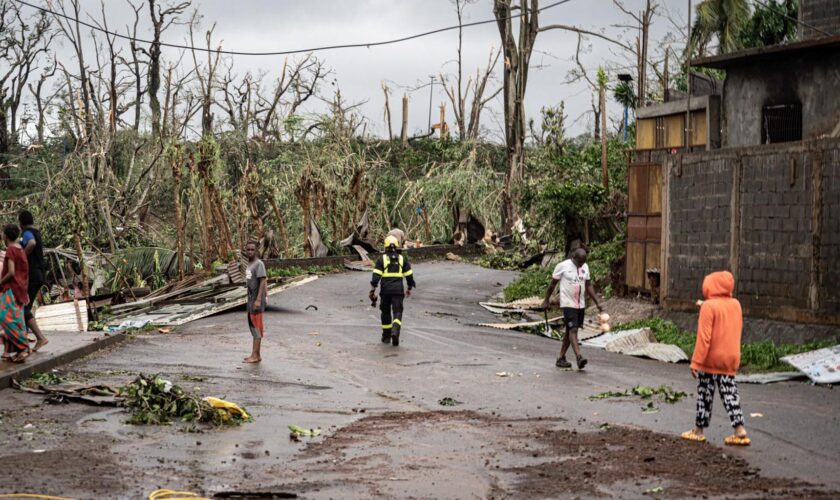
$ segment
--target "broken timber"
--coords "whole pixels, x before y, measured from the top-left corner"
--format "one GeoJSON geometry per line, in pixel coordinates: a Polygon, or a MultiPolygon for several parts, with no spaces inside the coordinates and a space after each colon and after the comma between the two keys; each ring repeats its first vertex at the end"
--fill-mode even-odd
{"type": "MultiPolygon", "coordinates": [[[[247,289],[241,285],[223,285],[222,282],[227,280],[227,276],[221,276],[206,281],[195,287],[177,290],[151,298],[115,307],[113,311],[117,314],[108,321],[110,326],[119,326],[123,321],[141,322],[148,321],[148,324],[159,327],[170,326],[177,326],[247,304],[247,289]]],[[[269,296],[300,286],[318,279],[316,275],[308,275],[283,280],[279,282],[269,283],[266,291],[269,296]]]]}

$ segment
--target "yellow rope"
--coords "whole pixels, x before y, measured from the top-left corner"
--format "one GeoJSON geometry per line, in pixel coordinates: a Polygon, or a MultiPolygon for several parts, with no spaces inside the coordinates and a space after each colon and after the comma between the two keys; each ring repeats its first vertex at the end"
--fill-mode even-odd
{"type": "Polygon", "coordinates": [[[165,489],[161,489],[155,491],[150,494],[148,500],[211,500],[206,498],[198,496],[198,494],[185,491],[177,491],[165,489]]]}
{"type": "Polygon", "coordinates": [[[28,498],[48,500],[74,500],[69,498],[29,493],[12,493],[8,494],[0,494],[0,498],[28,498]]]}

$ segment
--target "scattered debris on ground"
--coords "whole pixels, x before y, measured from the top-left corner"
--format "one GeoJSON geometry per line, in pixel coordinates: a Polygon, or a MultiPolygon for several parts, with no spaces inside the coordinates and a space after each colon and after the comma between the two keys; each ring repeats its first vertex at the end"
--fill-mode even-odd
{"type": "Polygon", "coordinates": [[[317,437],[322,433],[321,429],[305,429],[299,426],[291,424],[287,426],[290,431],[290,439],[294,441],[299,441],[301,437],[317,437]]]}
{"type": "Polygon", "coordinates": [[[783,357],[781,360],[793,366],[808,376],[814,383],[827,384],[831,384],[840,383],[840,344],[835,346],[783,357]]]}
{"type": "Polygon", "coordinates": [[[629,330],[622,330],[597,336],[586,340],[582,340],[582,344],[589,347],[604,349],[609,352],[649,358],[664,362],[675,363],[689,360],[687,354],[676,345],[658,342],[652,331],[646,328],[629,330]]]}
{"type": "MultiPolygon", "coordinates": [[[[686,392],[676,391],[665,385],[656,388],[639,385],[621,392],[615,391],[608,391],[600,393],[596,395],[590,396],[589,400],[599,400],[613,398],[632,398],[637,397],[645,400],[655,398],[663,402],[671,404],[677,403],[687,396],[686,392]]],[[[646,407],[653,408],[652,401],[646,407]]]]}
{"type": "Polygon", "coordinates": [[[60,374],[55,371],[49,372],[37,372],[33,374],[27,379],[22,382],[22,384],[27,386],[48,385],[54,385],[63,383],[64,379],[60,374]]]}
{"type": "Polygon", "coordinates": [[[439,405],[444,406],[456,406],[462,404],[462,402],[450,397],[444,397],[438,401],[439,405]]]}
{"type": "Polygon", "coordinates": [[[463,258],[456,254],[452,252],[447,252],[445,258],[450,261],[459,262],[463,261],[463,258]]]}
{"type": "MultiPolygon", "coordinates": [[[[62,377],[54,373],[35,375],[22,383],[13,382],[13,387],[24,392],[47,395],[46,402],[53,404],[63,404],[74,402],[98,406],[126,407],[130,413],[127,423],[137,425],[167,425],[177,421],[183,422],[212,424],[216,426],[227,425],[238,425],[251,419],[247,412],[236,404],[213,397],[204,397],[187,391],[158,375],[148,376],[141,374],[131,382],[123,386],[115,386],[100,384],[86,384],[75,382],[65,382],[62,377]]],[[[193,381],[206,380],[200,377],[192,377],[193,381]]],[[[185,375],[184,379],[188,381],[190,376],[185,375]]]]}
{"type": "MultiPolygon", "coordinates": [[[[302,492],[339,493],[335,485],[340,484],[343,491],[369,491],[373,489],[399,494],[388,487],[416,476],[418,464],[434,463],[439,468],[455,467],[462,469],[467,463],[476,465],[473,474],[488,475],[493,487],[491,498],[553,498],[571,496],[586,498],[598,496],[637,497],[648,491],[663,487],[661,494],[677,498],[681,497],[818,498],[825,499],[836,497],[836,492],[820,490],[817,486],[796,480],[763,476],[743,459],[712,445],[698,446],[671,435],[613,425],[591,432],[559,429],[563,419],[537,418],[509,418],[490,416],[471,411],[442,410],[426,412],[392,412],[365,417],[306,447],[301,456],[306,460],[306,481],[293,479],[285,484],[302,492]],[[387,461],[390,474],[370,476],[371,463],[379,463],[382,451],[411,446],[412,454],[392,454],[387,461]],[[460,436],[441,448],[440,434],[460,436]]],[[[442,496],[458,497],[461,491],[438,484],[436,491],[442,496]]]]}
{"type": "Polygon", "coordinates": [[[215,398],[205,398],[188,392],[158,375],[148,376],[141,374],[134,381],[120,388],[119,394],[124,397],[124,404],[131,413],[128,423],[138,425],[163,425],[172,423],[173,421],[210,423],[217,426],[226,425],[237,425],[250,419],[249,415],[239,407],[215,398]]]}

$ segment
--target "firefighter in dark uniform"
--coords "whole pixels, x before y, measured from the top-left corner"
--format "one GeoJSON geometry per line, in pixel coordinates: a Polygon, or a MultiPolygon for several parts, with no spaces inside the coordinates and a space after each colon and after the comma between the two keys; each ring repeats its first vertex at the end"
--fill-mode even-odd
{"type": "Polygon", "coordinates": [[[391,342],[393,346],[398,346],[400,334],[404,298],[410,296],[412,289],[416,287],[411,266],[406,256],[402,255],[398,241],[393,235],[385,238],[385,253],[378,258],[374,267],[369,295],[370,300],[375,303],[377,286],[381,286],[380,294],[381,301],[380,305],[381,315],[382,333],[381,342],[386,343],[391,342]],[[407,288],[404,292],[403,283],[404,278],[407,284],[407,288]]]}

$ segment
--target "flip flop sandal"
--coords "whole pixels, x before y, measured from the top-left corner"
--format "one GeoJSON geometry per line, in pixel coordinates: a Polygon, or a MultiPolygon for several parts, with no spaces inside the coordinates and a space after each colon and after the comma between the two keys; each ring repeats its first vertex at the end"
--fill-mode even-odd
{"type": "Polygon", "coordinates": [[[750,438],[746,436],[741,436],[733,435],[725,438],[724,443],[730,446],[750,446],[751,442],[750,438]]]}
{"type": "Polygon", "coordinates": [[[707,442],[705,436],[700,435],[696,434],[692,429],[691,431],[687,431],[681,434],[681,438],[685,440],[698,442],[703,443],[707,442]]]}
{"type": "Polygon", "coordinates": [[[25,351],[17,354],[11,357],[11,362],[16,363],[23,363],[30,354],[30,351],[25,351]]]}

